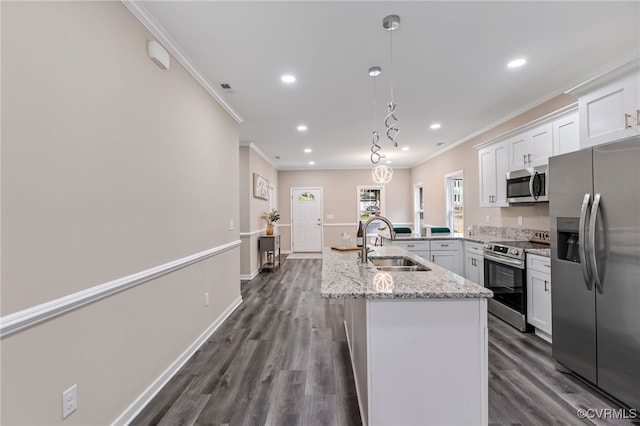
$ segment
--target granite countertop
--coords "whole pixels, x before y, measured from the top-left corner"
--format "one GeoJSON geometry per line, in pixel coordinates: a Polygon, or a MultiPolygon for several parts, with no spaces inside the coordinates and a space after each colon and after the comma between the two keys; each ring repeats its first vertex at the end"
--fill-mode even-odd
{"type": "MultiPolygon", "coordinates": [[[[450,240],[455,239],[484,244],[489,242],[508,241],[509,239],[504,237],[500,237],[495,235],[481,234],[468,235],[466,236],[462,234],[449,234],[424,236],[418,233],[413,233],[409,234],[396,234],[396,241],[426,241],[447,239],[450,240]]],[[[533,248],[529,249],[525,249],[525,252],[542,256],[550,257],[550,248],[533,248]]],[[[380,235],[383,240],[392,241],[388,236],[380,235]]],[[[512,239],[515,241],[519,241],[522,239],[512,239]]]]}
{"type": "Polygon", "coordinates": [[[493,298],[493,293],[489,290],[456,274],[411,253],[399,247],[389,246],[374,247],[368,258],[405,256],[430,268],[432,271],[410,272],[380,272],[371,263],[363,264],[358,260],[358,251],[344,252],[324,248],[323,253],[321,292],[322,298],[419,299],[450,298],[493,298]]]}

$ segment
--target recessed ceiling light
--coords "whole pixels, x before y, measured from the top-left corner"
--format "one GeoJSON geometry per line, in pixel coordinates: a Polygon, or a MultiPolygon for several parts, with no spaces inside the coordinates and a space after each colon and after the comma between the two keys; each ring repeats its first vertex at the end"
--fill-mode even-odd
{"type": "Polygon", "coordinates": [[[311,153],[313,151],[309,148],[307,148],[303,150],[305,151],[303,152],[307,153],[311,153]]]}
{"type": "Polygon", "coordinates": [[[308,164],[311,165],[315,165],[315,161],[309,161],[308,164]]]}
{"type": "Polygon", "coordinates": [[[409,151],[410,148],[406,146],[404,147],[402,147],[401,150],[404,151],[409,151]]]}
{"type": "Polygon", "coordinates": [[[376,66],[369,68],[368,73],[371,76],[375,77],[381,74],[381,67],[377,66],[376,66]]]}
{"type": "Polygon", "coordinates": [[[522,58],[518,58],[520,59],[516,59],[511,61],[506,65],[510,68],[516,68],[521,66],[525,64],[526,63],[526,59],[522,58]]]}
{"type": "Polygon", "coordinates": [[[302,124],[297,126],[297,130],[303,132],[307,130],[309,128],[306,125],[302,124]]]}
{"type": "Polygon", "coordinates": [[[281,81],[285,83],[294,83],[296,80],[295,76],[291,75],[284,75],[281,77],[281,81]]]}
{"type": "Polygon", "coordinates": [[[430,127],[432,129],[439,129],[441,126],[441,124],[437,123],[433,123],[435,124],[431,124],[430,127]]]}

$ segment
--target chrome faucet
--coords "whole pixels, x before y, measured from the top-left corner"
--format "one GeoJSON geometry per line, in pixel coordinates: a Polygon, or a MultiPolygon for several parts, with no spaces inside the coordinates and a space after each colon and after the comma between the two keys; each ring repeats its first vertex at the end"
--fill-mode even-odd
{"type": "Polygon", "coordinates": [[[390,220],[385,217],[381,216],[373,216],[366,221],[363,227],[363,242],[362,249],[360,257],[362,263],[367,263],[368,259],[367,246],[367,227],[371,222],[376,220],[380,220],[386,223],[388,227],[390,232],[390,236],[391,240],[395,240],[395,232],[392,224],[390,220]]]}

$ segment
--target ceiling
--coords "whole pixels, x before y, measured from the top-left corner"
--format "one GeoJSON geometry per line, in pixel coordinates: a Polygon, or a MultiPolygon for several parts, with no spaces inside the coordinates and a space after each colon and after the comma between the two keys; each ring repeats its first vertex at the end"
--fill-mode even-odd
{"type": "Polygon", "coordinates": [[[242,119],[240,129],[241,145],[254,144],[278,170],[301,169],[370,168],[371,131],[375,130],[384,135],[384,120],[392,79],[399,129],[398,148],[381,136],[382,153],[393,167],[411,167],[445,149],[466,140],[585,81],[640,56],[640,1],[618,2],[610,1],[500,1],[496,2],[474,1],[349,1],[160,1],[136,3],[201,75],[242,119]],[[390,33],[382,27],[382,19],[389,14],[400,15],[400,28],[390,33]],[[367,75],[370,66],[382,66],[382,75],[375,78],[376,107],[374,121],[374,78],[367,75]],[[507,69],[507,61],[521,57],[528,61],[521,68],[507,69]],[[294,74],[297,80],[291,85],[279,80],[283,74],[294,74]],[[295,127],[306,123],[308,130],[300,133],[295,127]],[[430,129],[431,123],[441,123],[440,129],[430,129]],[[393,63],[389,58],[393,36],[393,63]],[[231,89],[222,89],[220,83],[230,84],[231,89]]]}

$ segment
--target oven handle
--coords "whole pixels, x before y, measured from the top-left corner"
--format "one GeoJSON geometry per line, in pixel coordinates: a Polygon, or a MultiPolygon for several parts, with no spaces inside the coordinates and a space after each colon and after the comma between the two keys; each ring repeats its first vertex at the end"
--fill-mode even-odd
{"type": "Polygon", "coordinates": [[[592,283],[592,279],[590,271],[587,264],[587,258],[586,247],[588,242],[587,231],[587,214],[590,202],[590,193],[586,193],[584,196],[581,208],[579,223],[578,244],[581,267],[583,276],[586,286],[589,291],[593,290],[592,283]]]}
{"type": "Polygon", "coordinates": [[[494,255],[487,252],[484,253],[484,258],[489,260],[508,265],[514,266],[519,269],[524,269],[524,262],[519,260],[506,258],[494,255]]]}

